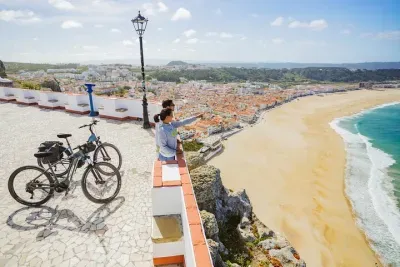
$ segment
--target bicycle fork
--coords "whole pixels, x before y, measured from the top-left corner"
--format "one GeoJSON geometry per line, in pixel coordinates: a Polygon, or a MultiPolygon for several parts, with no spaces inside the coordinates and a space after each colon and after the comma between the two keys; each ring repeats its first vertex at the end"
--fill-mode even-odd
{"type": "Polygon", "coordinates": [[[95,183],[98,184],[104,184],[105,182],[102,178],[99,172],[92,161],[90,157],[86,157],[86,162],[89,164],[87,165],[92,167],[91,170],[90,170],[95,178],[95,183]]]}

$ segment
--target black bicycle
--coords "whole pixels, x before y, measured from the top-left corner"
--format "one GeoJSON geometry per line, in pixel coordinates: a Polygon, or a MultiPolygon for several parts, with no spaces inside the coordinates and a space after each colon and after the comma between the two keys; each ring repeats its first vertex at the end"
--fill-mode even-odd
{"type": "MultiPolygon", "coordinates": [[[[100,136],[96,135],[94,126],[100,121],[97,120],[93,120],[92,123],[85,125],[79,127],[79,129],[89,127],[90,135],[87,142],[95,143],[96,145],[93,156],[93,162],[108,162],[115,166],[119,171],[122,164],[122,156],[119,150],[115,145],[105,142],[104,143],[100,141],[100,136]]],[[[49,141],[45,142],[40,145],[39,150],[40,151],[58,150],[59,152],[58,156],[50,160],[54,163],[63,158],[69,158],[72,154],[72,150],[67,138],[71,136],[70,134],[60,134],[56,136],[60,138],[65,138],[68,145],[68,147],[64,147],[62,142],[54,141],[49,141]]],[[[67,174],[71,165],[71,162],[65,161],[61,161],[54,166],[54,171],[56,176],[61,177],[67,174]]],[[[43,161],[40,157],[37,160],[39,166],[43,167],[43,161]]],[[[82,165],[77,166],[81,167],[82,165]]]]}
{"type": "Polygon", "coordinates": [[[121,186],[121,175],[118,169],[108,162],[92,162],[88,154],[95,149],[95,145],[90,142],[72,149],[79,150],[68,157],[67,159],[62,159],[53,164],[45,160],[53,156],[53,152],[39,152],[34,154],[35,158],[42,159],[42,162],[49,164],[47,169],[36,166],[24,166],[19,168],[12,173],[8,182],[8,188],[11,195],[17,202],[29,206],[39,206],[45,203],[54,195],[54,191],[61,193],[65,191],[66,196],[69,191],[69,185],[81,161],[88,163],[88,165],[82,176],[81,184],[84,195],[90,200],[96,203],[107,203],[115,198],[119,193],[121,186]],[[66,161],[71,162],[67,177],[60,179],[54,172],[54,166],[60,163],[59,161],[66,161]]]}

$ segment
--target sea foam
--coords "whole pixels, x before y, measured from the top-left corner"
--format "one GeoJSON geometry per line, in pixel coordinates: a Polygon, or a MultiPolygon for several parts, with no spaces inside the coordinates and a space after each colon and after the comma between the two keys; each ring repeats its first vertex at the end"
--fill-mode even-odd
{"type": "Polygon", "coordinates": [[[346,129],[339,126],[341,121],[348,121],[364,115],[372,110],[397,104],[399,103],[390,103],[362,112],[352,116],[336,119],[329,124],[337,133],[341,135],[344,141],[347,154],[346,174],[345,183],[345,192],[352,206],[358,227],[363,230],[372,248],[379,256],[385,265],[393,264],[395,266],[400,266],[400,213],[397,208],[393,194],[393,186],[391,182],[391,178],[387,175],[387,168],[395,163],[394,159],[388,154],[372,146],[370,140],[359,133],[355,134],[346,129]]]}

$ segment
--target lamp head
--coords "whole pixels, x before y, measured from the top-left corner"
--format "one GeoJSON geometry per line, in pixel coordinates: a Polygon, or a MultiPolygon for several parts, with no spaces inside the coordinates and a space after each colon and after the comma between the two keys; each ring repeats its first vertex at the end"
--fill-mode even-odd
{"type": "Polygon", "coordinates": [[[132,24],[133,23],[135,30],[138,34],[140,36],[142,36],[144,33],[146,29],[148,21],[148,19],[142,16],[139,10],[138,16],[131,20],[132,24]]]}

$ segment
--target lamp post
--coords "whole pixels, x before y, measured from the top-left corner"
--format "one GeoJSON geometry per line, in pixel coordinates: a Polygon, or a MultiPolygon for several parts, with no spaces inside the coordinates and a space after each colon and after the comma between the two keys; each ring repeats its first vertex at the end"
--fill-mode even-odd
{"type": "Polygon", "coordinates": [[[142,37],[146,29],[147,24],[148,20],[140,14],[140,10],[138,16],[131,20],[134,26],[136,32],[138,33],[139,37],[140,46],[141,64],[142,79],[143,97],[142,103],[143,109],[143,129],[147,129],[151,127],[150,125],[147,106],[148,106],[146,95],[145,80],[144,65],[143,48],[142,37]]]}

